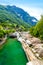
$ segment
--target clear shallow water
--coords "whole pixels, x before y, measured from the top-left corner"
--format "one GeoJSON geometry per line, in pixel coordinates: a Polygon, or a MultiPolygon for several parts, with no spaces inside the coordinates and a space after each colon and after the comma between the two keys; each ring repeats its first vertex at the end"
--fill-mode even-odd
{"type": "Polygon", "coordinates": [[[19,42],[15,39],[11,39],[9,38],[6,42],[3,47],[0,51],[0,65],[26,65],[26,64],[28,61],[26,57],[25,52],[23,51],[21,43],[19,42]]]}

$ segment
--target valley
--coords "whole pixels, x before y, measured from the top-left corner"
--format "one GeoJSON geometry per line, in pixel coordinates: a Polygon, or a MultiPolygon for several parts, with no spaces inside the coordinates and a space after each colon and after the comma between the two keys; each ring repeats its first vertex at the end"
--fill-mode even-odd
{"type": "Polygon", "coordinates": [[[32,65],[35,65],[35,61],[36,63],[36,65],[42,65],[43,65],[43,15],[41,15],[41,19],[39,20],[38,20],[34,17],[32,16],[28,13],[22,9],[18,7],[14,6],[6,5],[8,6],[0,5],[0,65],[29,65],[29,63],[32,63],[32,65]]]}

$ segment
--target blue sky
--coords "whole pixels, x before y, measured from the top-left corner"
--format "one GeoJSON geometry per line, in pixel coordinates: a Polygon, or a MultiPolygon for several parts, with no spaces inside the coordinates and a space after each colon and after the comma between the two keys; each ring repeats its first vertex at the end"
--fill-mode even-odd
{"type": "Polygon", "coordinates": [[[0,0],[0,4],[5,5],[16,5],[16,6],[21,8],[28,12],[31,16],[35,16],[36,18],[40,19],[40,15],[43,14],[43,0],[0,0]]]}

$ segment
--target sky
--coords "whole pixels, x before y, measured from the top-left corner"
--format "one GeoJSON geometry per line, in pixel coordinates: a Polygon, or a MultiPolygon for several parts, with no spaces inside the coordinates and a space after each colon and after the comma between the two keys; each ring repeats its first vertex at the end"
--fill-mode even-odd
{"type": "Polygon", "coordinates": [[[3,5],[14,5],[23,9],[27,12],[32,16],[37,17],[35,18],[40,19],[40,16],[43,15],[43,0],[0,0],[0,4],[3,5]]]}

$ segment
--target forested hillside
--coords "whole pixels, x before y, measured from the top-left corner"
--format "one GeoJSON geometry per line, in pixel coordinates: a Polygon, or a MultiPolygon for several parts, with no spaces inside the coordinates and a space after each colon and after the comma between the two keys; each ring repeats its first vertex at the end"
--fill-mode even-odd
{"type": "Polygon", "coordinates": [[[7,34],[12,33],[10,32],[21,31],[28,31],[30,27],[31,27],[36,24],[37,20],[36,18],[31,16],[26,12],[22,9],[15,6],[8,6],[10,5],[6,6],[0,5],[0,37],[2,37],[6,35],[7,34]]]}
{"type": "Polygon", "coordinates": [[[3,6],[0,6],[0,22],[6,22],[7,20],[11,23],[15,23],[15,24],[24,26],[25,27],[30,27],[30,25],[25,22],[21,19],[16,16],[16,14],[14,14],[5,10],[3,6]]]}
{"type": "Polygon", "coordinates": [[[36,18],[31,16],[26,12],[22,9],[15,6],[8,6],[10,5],[6,6],[0,5],[0,22],[6,22],[4,21],[9,20],[11,22],[18,24],[23,25],[27,27],[29,27],[35,25],[37,20],[36,18]]]}

